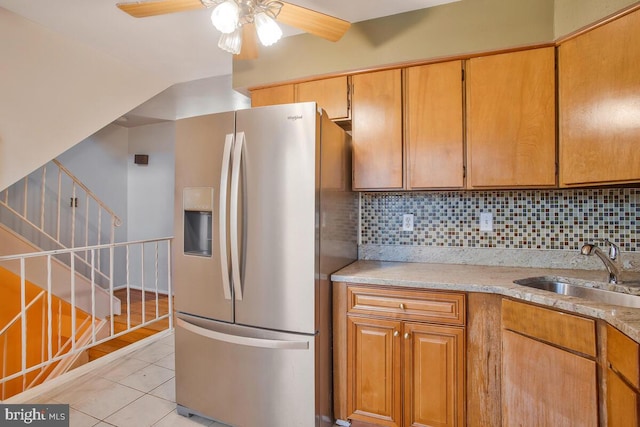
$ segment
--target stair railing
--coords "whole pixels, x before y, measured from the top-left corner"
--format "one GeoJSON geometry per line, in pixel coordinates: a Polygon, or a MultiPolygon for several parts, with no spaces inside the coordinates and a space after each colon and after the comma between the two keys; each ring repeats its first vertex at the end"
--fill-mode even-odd
{"type": "MultiPolygon", "coordinates": [[[[115,242],[115,229],[123,224],[121,218],[89,189],[82,181],[57,160],[53,160],[3,191],[4,195],[0,199],[0,204],[15,215],[22,221],[37,230],[53,242],[57,248],[72,248],[80,246],[100,245],[106,243],[111,244],[115,242]],[[69,208],[71,208],[71,222],[70,229],[65,230],[63,226],[63,190],[69,191],[68,187],[63,189],[63,177],[70,181],[70,193],[69,208]],[[78,199],[84,192],[84,220],[82,224],[77,224],[78,199]],[[47,187],[50,169],[57,178],[53,189],[47,187]],[[40,187],[35,189],[39,194],[35,197],[34,191],[30,191],[30,183],[40,187]],[[103,231],[104,221],[108,221],[109,226],[108,233],[103,231]],[[55,220],[50,220],[49,215],[55,215],[55,220]]],[[[109,278],[108,273],[102,267],[101,257],[96,262],[96,272],[102,280],[100,284],[108,282],[109,278]]],[[[79,261],[87,268],[89,264],[87,252],[79,261]]],[[[40,247],[44,247],[37,242],[33,242],[40,247]]],[[[89,272],[83,272],[88,277],[89,272]]]]}
{"type": "Polygon", "coordinates": [[[6,262],[20,262],[20,313],[0,330],[0,339],[3,339],[3,358],[2,377],[0,381],[1,401],[9,397],[5,393],[5,383],[22,377],[22,392],[37,383],[27,379],[27,375],[38,370],[43,371],[53,364],[78,354],[92,347],[162,320],[168,319],[167,329],[173,329],[173,307],[171,273],[171,237],[120,243],[115,243],[7,256],[0,256],[0,265],[6,262]],[[106,323],[108,327],[107,336],[103,338],[97,338],[99,319],[96,315],[95,273],[91,275],[91,311],[87,318],[90,322],[90,326],[77,321],[75,277],[75,261],[78,257],[82,258],[81,252],[88,252],[91,271],[96,272],[96,256],[102,251],[108,252],[109,276],[109,308],[106,323]],[[69,253],[71,262],[69,279],[70,293],[70,337],[62,343],[60,337],[60,328],[61,311],[58,307],[57,323],[52,320],[54,316],[51,301],[53,256],[69,253]],[[47,278],[46,289],[47,301],[46,310],[41,327],[29,328],[27,320],[28,310],[39,300],[43,299],[44,290],[31,301],[26,301],[27,260],[42,258],[46,261],[47,278]],[[7,333],[13,325],[20,324],[20,367],[8,373],[6,365],[8,347],[7,340],[7,333]],[[120,312],[114,304],[116,288],[126,293],[126,313],[121,313],[123,320],[120,324],[123,330],[116,331],[115,318],[120,312]],[[131,310],[130,297],[132,291],[141,291],[142,299],[141,321],[133,323],[131,310]],[[43,335],[39,341],[41,348],[28,348],[28,334],[34,331],[43,335]],[[35,351],[42,355],[42,361],[29,363],[26,356],[35,351]],[[127,272],[120,283],[115,282],[114,271],[127,272]],[[53,346],[54,338],[58,341],[58,350],[64,347],[66,351],[54,351],[53,346]],[[166,299],[167,308],[160,310],[160,301],[166,299]],[[79,338],[85,325],[84,335],[88,337],[83,343],[79,338]],[[57,337],[54,336],[54,326],[58,329],[57,337]],[[156,307],[148,307],[154,303],[156,307]]]}

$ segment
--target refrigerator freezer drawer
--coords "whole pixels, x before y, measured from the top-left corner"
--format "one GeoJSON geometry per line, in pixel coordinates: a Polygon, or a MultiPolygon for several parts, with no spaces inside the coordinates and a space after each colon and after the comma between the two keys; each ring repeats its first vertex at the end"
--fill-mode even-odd
{"type": "Polygon", "coordinates": [[[307,427],[316,425],[315,356],[316,336],[267,331],[219,322],[180,314],[176,324],[176,399],[181,413],[193,413],[202,415],[235,427],[270,427],[291,426],[307,427]]]}

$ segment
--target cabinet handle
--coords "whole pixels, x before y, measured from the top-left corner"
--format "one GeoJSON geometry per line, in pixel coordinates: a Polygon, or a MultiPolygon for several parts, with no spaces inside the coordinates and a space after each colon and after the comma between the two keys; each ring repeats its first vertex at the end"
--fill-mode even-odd
{"type": "Polygon", "coordinates": [[[394,331],[393,335],[394,337],[398,337],[400,335],[399,331],[394,331]]]}
{"type": "Polygon", "coordinates": [[[405,333],[404,336],[405,339],[408,339],[412,336],[408,333],[405,333]]]}
{"type": "Polygon", "coordinates": [[[401,304],[400,302],[399,307],[401,310],[405,310],[405,306],[402,302],[401,304]]]}

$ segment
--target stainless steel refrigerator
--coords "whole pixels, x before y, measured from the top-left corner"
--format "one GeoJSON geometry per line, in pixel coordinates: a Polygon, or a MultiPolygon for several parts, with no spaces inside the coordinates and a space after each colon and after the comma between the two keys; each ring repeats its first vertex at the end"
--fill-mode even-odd
{"type": "Polygon", "coordinates": [[[332,420],[331,287],[329,274],[357,259],[357,199],[351,188],[350,137],[313,103],[300,103],[250,109],[178,120],[176,124],[176,197],[173,275],[176,315],[175,341],[176,397],[179,413],[183,415],[198,414],[236,427],[331,426],[332,420]]]}

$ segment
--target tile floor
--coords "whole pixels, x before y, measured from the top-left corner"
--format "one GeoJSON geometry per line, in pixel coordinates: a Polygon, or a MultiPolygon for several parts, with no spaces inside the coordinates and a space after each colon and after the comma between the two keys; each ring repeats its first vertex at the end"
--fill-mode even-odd
{"type": "Polygon", "coordinates": [[[104,366],[31,400],[30,403],[62,403],[70,405],[70,427],[106,427],[110,426],[127,427],[195,427],[199,426],[228,427],[222,424],[196,416],[188,418],[178,415],[175,409],[174,338],[171,334],[104,366]]]}

